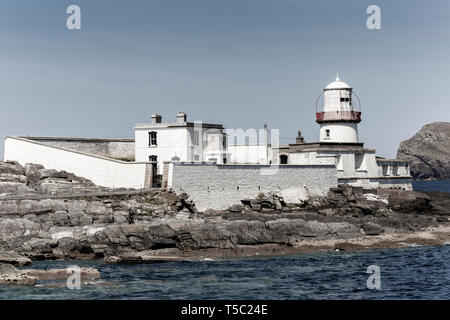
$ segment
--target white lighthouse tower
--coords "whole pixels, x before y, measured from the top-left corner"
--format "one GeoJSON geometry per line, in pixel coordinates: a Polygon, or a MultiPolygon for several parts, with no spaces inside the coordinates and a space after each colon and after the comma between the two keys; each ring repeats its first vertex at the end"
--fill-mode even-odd
{"type": "Polygon", "coordinates": [[[358,100],[358,108],[356,111],[352,103],[352,88],[346,83],[340,80],[338,74],[336,79],[323,89],[324,102],[322,110],[318,110],[317,102],[319,101],[320,95],[316,102],[316,122],[320,124],[320,142],[347,143],[358,143],[358,130],[357,125],[361,120],[361,114],[359,100],[357,96],[355,95],[358,100]]]}

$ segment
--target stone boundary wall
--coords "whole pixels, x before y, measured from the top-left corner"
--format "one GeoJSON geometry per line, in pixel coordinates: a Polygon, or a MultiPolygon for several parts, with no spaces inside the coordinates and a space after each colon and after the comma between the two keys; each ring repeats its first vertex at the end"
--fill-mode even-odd
{"type": "Polygon", "coordinates": [[[266,165],[219,165],[212,163],[191,163],[175,162],[169,164],[168,186],[178,193],[186,192],[195,203],[198,210],[215,209],[219,210],[228,208],[230,205],[240,203],[241,199],[250,197],[254,198],[260,193],[266,193],[280,191],[286,202],[297,203],[311,196],[325,196],[329,188],[337,186],[337,173],[335,165],[283,165],[270,167],[266,165]],[[268,169],[272,171],[266,172],[271,174],[262,174],[268,169]]]}
{"type": "Polygon", "coordinates": [[[54,137],[20,137],[23,138],[54,147],[62,148],[84,153],[90,154],[126,161],[134,161],[135,146],[134,139],[112,139],[90,138],[76,138],[54,137]]]}
{"type": "Polygon", "coordinates": [[[339,178],[338,180],[339,184],[348,184],[355,187],[361,187],[369,189],[381,188],[394,189],[413,190],[412,185],[413,177],[399,177],[384,177],[376,178],[378,177],[358,178],[339,178]]]}
{"type": "Polygon", "coordinates": [[[145,173],[146,163],[126,162],[57,147],[50,146],[34,141],[18,137],[7,137],[5,140],[5,147],[4,156],[5,160],[17,161],[22,165],[29,163],[40,164],[49,169],[62,170],[72,173],[76,175],[90,180],[97,185],[106,187],[115,188],[119,187],[140,189],[145,187],[145,173]]]}

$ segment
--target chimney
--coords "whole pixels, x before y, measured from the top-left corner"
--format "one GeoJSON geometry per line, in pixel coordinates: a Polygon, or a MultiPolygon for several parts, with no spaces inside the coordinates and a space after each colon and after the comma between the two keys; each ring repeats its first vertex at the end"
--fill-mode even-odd
{"type": "Polygon", "coordinates": [[[298,130],[298,136],[296,138],[296,144],[299,144],[304,143],[304,138],[303,138],[300,130],[298,130]]]}
{"type": "Polygon", "coordinates": [[[154,124],[161,123],[162,118],[161,115],[155,113],[155,115],[154,113],[151,117],[151,123],[154,124]]]}
{"type": "Polygon", "coordinates": [[[176,117],[176,123],[185,123],[187,119],[187,115],[183,112],[179,112],[176,117]]]}

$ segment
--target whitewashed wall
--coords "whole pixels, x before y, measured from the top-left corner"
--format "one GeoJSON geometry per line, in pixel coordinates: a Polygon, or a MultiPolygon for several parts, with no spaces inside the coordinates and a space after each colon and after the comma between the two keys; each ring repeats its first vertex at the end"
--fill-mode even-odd
{"type": "Polygon", "coordinates": [[[405,176],[409,176],[411,175],[409,167],[409,164],[406,162],[379,162],[377,163],[378,167],[378,176],[405,176]],[[396,164],[397,168],[397,173],[394,172],[394,168],[396,164]],[[387,175],[383,171],[383,167],[385,167],[387,175]]]}
{"type": "Polygon", "coordinates": [[[162,128],[142,129],[135,129],[135,161],[140,162],[149,162],[149,156],[156,155],[158,163],[158,174],[162,174],[163,166],[163,161],[171,161],[172,157],[176,156],[185,161],[191,161],[191,153],[188,149],[188,141],[189,137],[186,127],[176,128],[166,128],[162,128]],[[149,146],[149,131],[153,131],[157,132],[157,146],[149,146]]]}
{"type": "Polygon", "coordinates": [[[232,144],[228,144],[227,149],[229,156],[229,162],[233,164],[267,164],[268,160],[266,159],[272,160],[272,150],[264,144],[252,145],[246,145],[244,144],[240,145],[232,144]]]}
{"type": "Polygon", "coordinates": [[[356,169],[355,164],[355,152],[347,151],[337,151],[319,152],[313,151],[309,152],[305,151],[305,152],[290,153],[290,164],[312,165],[325,164],[331,164],[336,165],[338,178],[351,177],[377,177],[379,174],[379,167],[376,160],[375,151],[368,151],[364,152],[364,159],[362,165],[359,169],[356,169]]]}
{"type": "Polygon", "coordinates": [[[163,163],[167,161],[172,161],[172,157],[177,157],[181,161],[206,161],[210,158],[216,158],[218,163],[223,163],[224,151],[223,144],[221,139],[222,133],[218,130],[204,128],[202,129],[197,129],[199,133],[199,144],[195,146],[193,141],[194,133],[194,127],[145,127],[141,128],[137,127],[135,130],[135,158],[137,162],[149,162],[149,156],[156,155],[158,164],[158,174],[163,174],[163,163]],[[157,133],[157,146],[149,146],[149,132],[153,131],[157,133]],[[203,136],[205,140],[201,146],[203,136]]]}
{"type": "Polygon", "coordinates": [[[319,136],[320,142],[358,142],[358,132],[356,123],[348,123],[330,124],[326,123],[320,125],[319,136]],[[326,130],[330,130],[330,137],[326,137],[326,130]]]}
{"type": "Polygon", "coordinates": [[[41,144],[36,142],[20,138],[12,137],[5,138],[5,145],[4,160],[16,160],[23,165],[27,163],[41,164],[48,169],[62,170],[73,173],[78,176],[86,178],[98,185],[108,187],[141,188],[144,186],[145,176],[145,163],[141,163],[125,162],[58,148],[41,144]]]}
{"type": "Polygon", "coordinates": [[[169,173],[168,186],[178,193],[187,192],[200,210],[210,209],[225,209],[234,204],[240,203],[241,199],[248,197],[255,198],[260,192],[267,193],[273,191],[280,191],[287,202],[297,203],[301,200],[307,199],[309,195],[318,196],[325,196],[329,188],[338,186],[335,165],[302,166],[298,165],[280,165],[277,171],[273,171],[272,174],[262,174],[261,168],[268,168],[268,166],[258,165],[220,165],[204,163],[171,163],[169,167],[169,173]]]}

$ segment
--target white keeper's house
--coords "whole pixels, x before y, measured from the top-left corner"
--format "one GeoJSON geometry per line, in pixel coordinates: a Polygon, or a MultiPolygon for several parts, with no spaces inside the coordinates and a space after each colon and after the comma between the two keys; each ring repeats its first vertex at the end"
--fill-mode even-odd
{"type": "MultiPolygon", "coordinates": [[[[328,187],[343,183],[370,188],[380,187],[410,189],[412,180],[408,162],[377,157],[374,149],[366,148],[358,137],[358,125],[362,120],[359,99],[348,84],[337,78],[326,86],[316,102],[315,120],[319,125],[318,142],[305,142],[299,130],[295,143],[279,147],[272,135],[270,140],[267,128],[261,130],[264,139],[242,137],[246,132],[230,137],[227,130],[220,124],[188,121],[187,115],[180,111],[172,121],[164,122],[160,114],[153,114],[149,122],[136,124],[134,128],[134,139],[115,139],[9,136],[5,140],[4,158],[22,163],[39,163],[48,168],[67,171],[91,180],[96,184],[108,187],[145,188],[161,185],[171,187],[183,180],[174,173],[183,172],[184,177],[195,171],[195,178],[208,186],[208,194],[214,191],[216,173],[219,180],[231,179],[227,185],[239,185],[239,179],[257,179],[249,185],[258,185],[256,192],[267,191],[274,186],[281,191],[285,184],[293,198],[300,199],[308,196],[306,179],[326,167],[328,182],[308,188],[317,190],[316,194],[324,194],[328,187]],[[275,165],[282,170],[294,170],[277,182],[274,177],[259,184],[255,169],[275,165]],[[187,169],[206,165],[218,168],[206,178],[193,169],[187,169]],[[230,173],[226,177],[225,172],[234,172],[239,169],[245,174],[235,177],[230,173]],[[184,166],[182,171],[172,168],[184,166]]],[[[241,193],[244,189],[237,186],[241,193]]]]}

